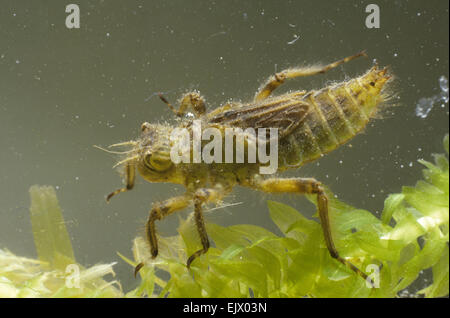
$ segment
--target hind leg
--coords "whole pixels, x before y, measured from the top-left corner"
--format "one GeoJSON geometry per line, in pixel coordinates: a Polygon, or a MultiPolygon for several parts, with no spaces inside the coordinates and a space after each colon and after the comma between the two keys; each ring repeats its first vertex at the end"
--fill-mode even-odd
{"type": "Polygon", "coordinates": [[[286,79],[308,76],[323,73],[340,65],[361,56],[367,56],[365,52],[363,51],[356,54],[334,62],[322,67],[317,66],[298,68],[294,68],[285,70],[278,73],[268,79],[265,85],[261,87],[258,91],[255,96],[254,101],[262,100],[266,98],[278,87],[285,82],[286,79]]]}
{"type": "Polygon", "coordinates": [[[264,180],[255,180],[253,186],[256,189],[270,193],[284,193],[313,194],[317,195],[317,200],[318,212],[327,248],[332,258],[337,260],[359,275],[367,281],[368,276],[353,264],[340,256],[333,242],[329,219],[328,206],[328,199],[323,190],[321,183],[311,178],[271,178],[264,180]]]}

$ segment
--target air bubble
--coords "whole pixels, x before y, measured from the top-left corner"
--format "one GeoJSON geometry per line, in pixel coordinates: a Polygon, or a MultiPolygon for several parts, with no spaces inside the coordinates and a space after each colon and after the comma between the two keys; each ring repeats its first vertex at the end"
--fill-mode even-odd
{"type": "Polygon", "coordinates": [[[433,107],[434,101],[434,99],[432,98],[421,98],[418,102],[416,106],[416,116],[422,118],[426,118],[430,112],[433,107]]]}
{"type": "Polygon", "coordinates": [[[448,80],[445,76],[441,76],[439,79],[439,84],[442,92],[447,93],[449,92],[448,84],[448,80]]]}
{"type": "Polygon", "coordinates": [[[421,98],[418,102],[416,106],[416,116],[422,118],[426,118],[432,109],[435,103],[442,102],[441,107],[444,107],[444,104],[448,103],[449,99],[448,80],[443,74],[439,79],[439,85],[441,90],[440,94],[435,95],[431,97],[427,97],[421,98]]]}

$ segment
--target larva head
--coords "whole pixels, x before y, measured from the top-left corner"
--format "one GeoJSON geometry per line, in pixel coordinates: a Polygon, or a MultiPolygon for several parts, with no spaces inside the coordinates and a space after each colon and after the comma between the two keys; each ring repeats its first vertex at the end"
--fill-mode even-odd
{"type": "Polygon", "coordinates": [[[365,74],[357,79],[357,86],[352,89],[357,92],[356,97],[358,104],[362,106],[365,112],[368,116],[372,117],[375,113],[379,104],[385,101],[388,95],[385,93],[386,85],[392,77],[388,72],[387,66],[381,70],[376,66],[374,66],[365,74]]]}
{"type": "Polygon", "coordinates": [[[142,124],[141,129],[142,133],[138,147],[138,151],[139,159],[137,165],[138,170],[142,176],[148,181],[153,182],[174,182],[172,179],[176,170],[170,156],[170,144],[169,140],[170,132],[170,127],[162,125],[153,125],[146,122],[142,124]]]}

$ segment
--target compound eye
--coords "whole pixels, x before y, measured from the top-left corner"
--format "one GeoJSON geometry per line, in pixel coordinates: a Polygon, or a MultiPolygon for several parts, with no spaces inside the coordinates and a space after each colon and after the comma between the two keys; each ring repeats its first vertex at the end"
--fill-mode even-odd
{"type": "Polygon", "coordinates": [[[144,161],[146,165],[147,166],[151,169],[161,172],[168,170],[173,164],[170,157],[170,154],[165,152],[161,152],[157,151],[157,152],[150,153],[145,156],[144,161]]]}

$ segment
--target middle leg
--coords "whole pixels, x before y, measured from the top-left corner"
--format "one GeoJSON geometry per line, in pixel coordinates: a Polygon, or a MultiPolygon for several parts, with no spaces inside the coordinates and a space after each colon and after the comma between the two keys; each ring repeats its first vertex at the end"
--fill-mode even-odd
{"type": "Polygon", "coordinates": [[[191,263],[198,257],[204,254],[208,251],[210,245],[204,221],[202,210],[202,205],[206,202],[217,202],[223,195],[220,190],[214,189],[209,189],[203,188],[197,190],[194,195],[194,216],[196,225],[201,241],[202,245],[202,249],[198,250],[189,257],[187,261],[187,267],[190,268],[191,263]]]}

